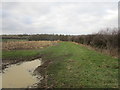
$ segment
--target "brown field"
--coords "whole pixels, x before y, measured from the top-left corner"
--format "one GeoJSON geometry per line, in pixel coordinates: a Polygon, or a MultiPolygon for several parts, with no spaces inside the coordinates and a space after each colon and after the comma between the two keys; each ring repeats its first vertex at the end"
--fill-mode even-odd
{"type": "Polygon", "coordinates": [[[3,42],[2,45],[2,50],[21,50],[25,49],[23,50],[28,49],[39,49],[45,47],[56,45],[58,42],[59,41],[21,41],[13,42],[15,41],[11,41],[7,42],[3,42]]]}

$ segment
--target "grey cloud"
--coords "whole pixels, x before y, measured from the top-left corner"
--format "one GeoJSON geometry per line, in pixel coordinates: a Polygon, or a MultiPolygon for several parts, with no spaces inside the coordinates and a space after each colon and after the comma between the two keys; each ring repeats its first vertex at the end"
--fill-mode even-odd
{"type": "Polygon", "coordinates": [[[109,27],[117,27],[117,18],[118,20],[117,11],[117,3],[110,2],[102,3],[104,2],[95,3],[97,2],[91,3],[93,2],[87,3],[82,3],[84,2],[78,3],[40,3],[36,2],[32,3],[28,2],[10,3],[5,2],[4,1],[2,13],[3,11],[3,18],[2,16],[3,22],[3,33],[6,34],[10,34],[29,33],[29,34],[36,33],[49,33],[54,34],[52,33],[65,34],[87,34],[91,33],[96,32],[102,28],[109,27]]]}

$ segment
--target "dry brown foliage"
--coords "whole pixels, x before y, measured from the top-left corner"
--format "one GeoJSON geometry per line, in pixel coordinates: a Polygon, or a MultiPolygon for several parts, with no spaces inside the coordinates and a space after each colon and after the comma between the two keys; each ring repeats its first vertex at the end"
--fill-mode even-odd
{"type": "Polygon", "coordinates": [[[18,50],[31,49],[40,49],[41,48],[50,46],[55,45],[59,42],[57,41],[21,41],[13,42],[15,41],[10,41],[8,42],[3,42],[2,45],[2,50],[18,50]]]}

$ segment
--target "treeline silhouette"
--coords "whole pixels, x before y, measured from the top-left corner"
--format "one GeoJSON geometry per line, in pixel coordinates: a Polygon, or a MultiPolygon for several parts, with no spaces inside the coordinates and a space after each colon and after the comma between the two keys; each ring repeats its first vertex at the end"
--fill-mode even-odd
{"type": "Polygon", "coordinates": [[[49,41],[58,41],[56,40],[63,41],[69,41],[76,42],[81,44],[88,45],[95,48],[96,49],[100,50],[101,52],[103,51],[110,54],[110,55],[117,56],[118,56],[118,52],[120,49],[119,45],[120,46],[118,42],[119,39],[120,41],[120,30],[117,29],[119,28],[105,28],[107,29],[100,30],[98,33],[86,35],[66,35],[50,34],[35,34],[31,35],[27,34],[17,35],[2,35],[2,39],[25,39],[29,41],[39,41],[43,40],[46,41],[44,40],[49,41]]]}

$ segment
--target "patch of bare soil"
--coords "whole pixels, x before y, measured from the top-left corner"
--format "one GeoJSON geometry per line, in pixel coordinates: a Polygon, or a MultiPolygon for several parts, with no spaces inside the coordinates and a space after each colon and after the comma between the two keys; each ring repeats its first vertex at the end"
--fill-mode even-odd
{"type": "Polygon", "coordinates": [[[38,82],[38,88],[50,88],[48,87],[47,86],[47,79],[48,75],[46,74],[46,70],[50,63],[51,65],[52,61],[50,60],[48,60],[44,62],[43,63],[40,67],[39,65],[34,72],[36,74],[40,74],[43,78],[40,82],[39,84],[38,82]]]}

